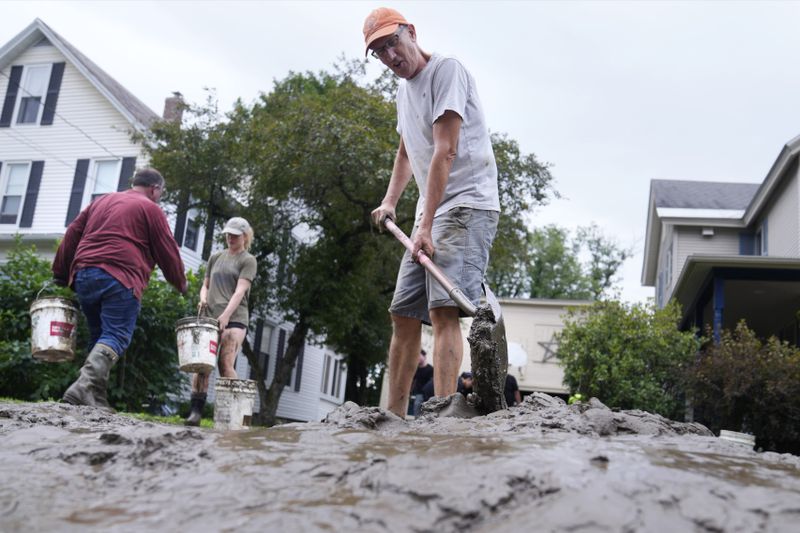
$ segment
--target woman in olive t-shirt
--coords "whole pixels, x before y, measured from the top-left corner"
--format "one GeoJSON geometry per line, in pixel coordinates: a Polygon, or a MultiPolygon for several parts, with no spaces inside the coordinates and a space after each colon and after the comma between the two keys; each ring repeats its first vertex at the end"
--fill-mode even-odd
{"type": "MultiPolygon", "coordinates": [[[[246,335],[249,321],[248,299],[250,286],[256,274],[257,264],[255,257],[247,251],[252,243],[253,233],[251,226],[244,218],[235,217],[228,220],[223,231],[227,246],[226,250],[213,254],[209,259],[203,284],[200,293],[200,308],[207,308],[208,312],[219,321],[221,336],[218,356],[220,377],[238,378],[234,367],[236,356],[246,335]]],[[[192,385],[191,410],[189,417],[185,421],[185,425],[199,425],[207,396],[209,374],[194,374],[192,385]]]]}

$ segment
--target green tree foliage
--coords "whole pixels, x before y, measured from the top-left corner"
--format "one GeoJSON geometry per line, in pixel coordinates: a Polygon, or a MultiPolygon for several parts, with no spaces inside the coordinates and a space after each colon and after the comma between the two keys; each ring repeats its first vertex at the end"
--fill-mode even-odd
{"type": "Polygon", "coordinates": [[[755,435],[757,445],[765,449],[782,452],[800,453],[800,349],[772,337],[765,342],[758,339],[742,320],[733,332],[724,329],[717,344],[709,343],[689,372],[690,394],[695,411],[695,418],[717,433],[721,429],[750,432],[755,435]]]}
{"type": "Polygon", "coordinates": [[[490,262],[486,277],[495,292],[500,296],[525,297],[524,291],[529,281],[528,266],[535,257],[530,245],[530,220],[535,208],[547,204],[551,196],[560,197],[554,186],[554,180],[548,164],[539,162],[534,154],[522,154],[517,142],[504,135],[492,134],[492,143],[498,169],[498,183],[501,211],[497,232],[492,248],[490,262]]]}
{"type": "Polygon", "coordinates": [[[596,225],[579,228],[574,239],[566,228],[549,225],[527,232],[527,242],[519,248],[518,254],[525,257],[524,266],[512,276],[505,277],[502,287],[504,295],[514,297],[578,299],[598,299],[614,286],[618,269],[631,254],[630,250],[622,248],[609,238],[605,237],[596,225]]]}
{"type": "MultiPolygon", "coordinates": [[[[386,310],[402,248],[387,237],[378,238],[369,216],[384,194],[398,140],[393,128],[394,109],[376,90],[359,86],[352,71],[314,74],[291,74],[251,108],[238,107],[232,119],[245,127],[246,173],[253,178],[247,209],[257,234],[253,249],[259,260],[259,274],[253,289],[254,300],[262,302],[262,309],[280,313],[295,325],[283,357],[277,362],[275,378],[262,402],[268,424],[301,348],[311,332],[324,336],[326,342],[348,356],[348,392],[355,401],[366,391],[369,368],[385,359],[390,324],[386,310]]],[[[410,187],[398,210],[398,223],[408,225],[413,221],[414,191],[410,187]]]]}
{"type": "Polygon", "coordinates": [[[181,104],[182,121],[157,121],[146,134],[133,133],[133,140],[141,142],[150,159],[150,164],[164,175],[167,185],[164,199],[177,206],[178,215],[195,208],[199,214],[199,221],[205,223],[205,238],[202,255],[205,260],[209,258],[213,242],[214,228],[229,218],[238,214],[238,202],[230,193],[243,187],[238,164],[240,157],[237,133],[219,112],[216,97],[213,91],[209,91],[205,103],[195,105],[181,104]]]}
{"type": "Polygon", "coordinates": [[[564,380],[571,393],[579,393],[584,397],[596,397],[609,406],[624,409],[641,409],[675,419],[682,419],[684,407],[684,376],[687,368],[693,361],[701,341],[691,332],[680,332],[677,327],[680,313],[675,303],[657,310],[652,302],[645,304],[628,304],[617,301],[598,301],[587,307],[573,309],[568,313],[564,330],[560,333],[559,357],[564,367],[564,380]]]}
{"type": "MultiPolygon", "coordinates": [[[[52,278],[50,262],[37,255],[35,246],[24,246],[18,236],[15,245],[8,251],[6,263],[0,264],[0,359],[0,395],[29,401],[59,397],[77,375],[78,366],[74,363],[43,363],[31,357],[31,323],[29,309],[38,294],[50,296],[72,297],[71,291],[51,285],[45,286],[52,278]]],[[[82,322],[78,332],[78,342],[84,345],[89,336],[82,322]]],[[[84,357],[84,352],[79,347],[76,359],[84,357]]]]}
{"type": "MultiPolygon", "coordinates": [[[[31,355],[31,326],[29,308],[42,288],[52,277],[50,262],[38,256],[34,247],[22,245],[20,241],[8,252],[8,261],[0,266],[0,299],[3,303],[0,313],[0,395],[25,400],[59,399],[68,386],[77,376],[86,354],[85,347],[89,340],[84,320],[80,319],[75,360],[64,363],[48,363],[35,360],[31,355]]],[[[138,411],[145,404],[162,403],[181,390],[185,376],[178,371],[174,324],[178,319],[195,312],[200,279],[189,274],[190,289],[186,298],[177,294],[169,284],[156,278],[155,272],[143,296],[141,311],[131,345],[112,372],[109,388],[109,400],[115,407],[138,411]]],[[[70,289],[48,286],[42,294],[75,298],[70,289]]]]}

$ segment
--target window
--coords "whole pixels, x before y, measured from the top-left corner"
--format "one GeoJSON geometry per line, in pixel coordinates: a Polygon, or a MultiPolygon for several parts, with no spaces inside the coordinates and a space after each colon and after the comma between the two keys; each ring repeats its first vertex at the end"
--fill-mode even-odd
{"type": "Polygon", "coordinates": [[[186,225],[183,242],[183,246],[193,251],[196,251],[199,239],[200,224],[199,219],[199,214],[196,209],[191,209],[188,213],[186,219],[186,225]]]}
{"type": "Polygon", "coordinates": [[[0,182],[2,185],[3,196],[0,205],[0,224],[16,224],[20,213],[27,185],[28,177],[30,173],[30,163],[9,163],[3,167],[4,173],[3,179],[0,182]]]}
{"type": "Polygon", "coordinates": [[[754,255],[763,255],[762,251],[763,247],[763,235],[760,229],[755,233],[754,240],[754,255]]]}
{"type": "Polygon", "coordinates": [[[323,374],[321,386],[321,393],[338,398],[341,391],[342,371],[344,363],[341,358],[326,352],[323,364],[323,374]]]}
{"type": "Polygon", "coordinates": [[[93,165],[92,172],[89,178],[89,185],[86,189],[90,194],[89,202],[93,201],[99,197],[112,192],[116,192],[118,187],[120,171],[120,159],[113,159],[111,160],[96,160],[93,165]]]}
{"type": "Polygon", "coordinates": [[[17,124],[38,124],[47,91],[50,74],[51,65],[40,65],[36,66],[26,66],[23,74],[22,81],[20,85],[18,110],[16,120],[17,124]]]}

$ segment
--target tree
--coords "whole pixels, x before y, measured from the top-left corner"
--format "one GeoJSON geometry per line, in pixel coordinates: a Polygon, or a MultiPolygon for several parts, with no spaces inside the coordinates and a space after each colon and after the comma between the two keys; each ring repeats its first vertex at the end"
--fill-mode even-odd
{"type": "Polygon", "coordinates": [[[528,242],[531,258],[526,270],[526,275],[516,287],[513,296],[522,296],[536,298],[599,299],[616,281],[616,273],[625,260],[632,255],[630,250],[621,248],[611,240],[604,236],[596,225],[579,228],[575,239],[570,239],[570,233],[567,229],[552,225],[536,228],[530,233],[528,242]]]}
{"type": "Polygon", "coordinates": [[[523,296],[524,288],[528,280],[527,268],[533,258],[532,251],[529,244],[530,232],[529,228],[531,215],[536,207],[547,204],[551,196],[558,198],[559,194],[554,188],[554,179],[549,169],[550,164],[540,163],[534,154],[522,154],[517,142],[502,134],[492,134],[492,143],[498,170],[498,183],[501,211],[497,232],[492,248],[490,261],[486,277],[496,294],[500,296],[523,296]]]}
{"type": "MultiPolygon", "coordinates": [[[[251,108],[238,107],[233,120],[245,125],[246,173],[251,176],[253,185],[247,207],[257,233],[253,250],[259,261],[259,273],[253,292],[262,309],[280,313],[294,325],[283,357],[276,362],[275,378],[261,399],[262,421],[272,424],[278,401],[302,347],[312,332],[325,338],[326,342],[348,356],[348,393],[356,400],[364,399],[370,368],[385,358],[390,327],[386,310],[402,248],[388,238],[376,238],[377,231],[371,226],[370,213],[383,195],[398,138],[393,129],[394,109],[376,90],[360,86],[352,76],[357,73],[352,69],[331,74],[291,74],[251,108]]],[[[410,187],[398,210],[398,222],[407,225],[413,220],[414,192],[410,187]]]]}
{"type": "Polygon", "coordinates": [[[564,367],[564,381],[572,394],[579,393],[584,397],[596,397],[609,406],[624,409],[642,409],[675,419],[682,419],[685,399],[685,373],[693,361],[701,342],[691,331],[679,331],[677,326],[681,315],[678,305],[674,303],[657,310],[653,302],[630,304],[617,301],[597,301],[588,307],[569,310],[564,329],[559,336],[559,357],[564,367]]]}
{"type": "Polygon", "coordinates": [[[237,132],[219,112],[215,93],[209,89],[206,102],[198,105],[181,104],[182,121],[157,121],[146,134],[132,133],[133,139],[141,143],[150,159],[150,164],[163,174],[167,182],[167,188],[164,199],[177,206],[177,214],[179,219],[191,209],[196,209],[199,214],[198,220],[205,225],[202,257],[207,261],[211,252],[215,227],[237,213],[239,207],[235,192],[243,189],[242,174],[238,166],[239,156],[237,132]]]}

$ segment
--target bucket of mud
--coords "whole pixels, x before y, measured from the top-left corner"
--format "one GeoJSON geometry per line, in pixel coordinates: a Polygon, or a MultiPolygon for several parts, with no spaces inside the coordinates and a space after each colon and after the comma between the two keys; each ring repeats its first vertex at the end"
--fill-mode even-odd
{"type": "Polygon", "coordinates": [[[219,324],[216,319],[198,316],[185,318],[178,320],[175,327],[179,359],[179,366],[181,371],[199,373],[210,373],[216,368],[219,340],[219,324]]]}
{"type": "Polygon", "coordinates": [[[728,430],[720,430],[719,438],[727,441],[732,442],[739,444],[745,445],[751,449],[755,447],[755,438],[753,435],[744,433],[736,432],[728,430]]]}
{"type": "Polygon", "coordinates": [[[31,326],[31,349],[32,357],[39,360],[50,362],[63,362],[70,361],[74,358],[79,311],[77,305],[70,299],[54,296],[38,297],[30,306],[31,326]]]}
{"type": "Polygon", "coordinates": [[[252,380],[245,380],[219,377],[216,381],[215,389],[214,418],[214,429],[231,430],[238,430],[250,428],[256,392],[256,382],[252,380]]]}

